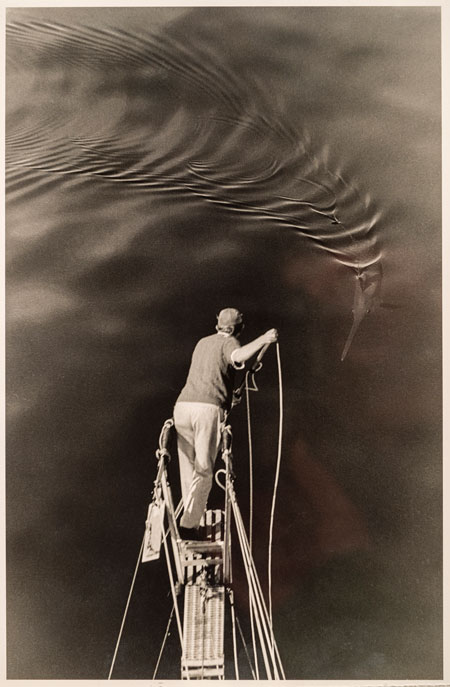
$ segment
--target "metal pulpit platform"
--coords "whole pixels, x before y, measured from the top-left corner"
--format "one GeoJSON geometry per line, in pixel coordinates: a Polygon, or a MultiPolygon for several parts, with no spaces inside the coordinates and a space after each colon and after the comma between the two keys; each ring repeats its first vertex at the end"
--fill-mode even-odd
{"type": "Polygon", "coordinates": [[[238,624],[253,678],[284,679],[284,674],[272,627],[233,486],[232,459],[232,434],[230,425],[223,425],[221,456],[225,466],[216,472],[216,480],[224,492],[224,509],[206,510],[199,531],[200,541],[181,539],[177,523],[179,510],[174,507],[167,469],[170,456],[168,445],[173,428],[173,419],[168,419],[162,429],[157,452],[158,466],[152,497],[148,512],[142,552],[142,562],[158,559],[162,546],[165,552],[174,605],[173,612],[176,618],[181,648],[181,679],[225,679],[224,641],[226,612],[228,605],[233,637],[234,679],[239,679],[236,630],[238,624]],[[235,611],[232,584],[231,551],[231,520],[233,516],[247,578],[253,635],[253,665],[235,611]],[[221,472],[224,477],[223,482],[217,479],[221,472]],[[180,598],[184,599],[181,610],[180,598]]]}

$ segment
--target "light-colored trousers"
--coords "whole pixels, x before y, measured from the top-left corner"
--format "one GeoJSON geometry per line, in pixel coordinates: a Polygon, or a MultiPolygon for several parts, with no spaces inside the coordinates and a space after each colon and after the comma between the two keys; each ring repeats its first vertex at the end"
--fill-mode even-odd
{"type": "Polygon", "coordinates": [[[225,412],[219,407],[212,404],[195,402],[177,402],[174,408],[174,422],[177,435],[177,445],[179,458],[181,487],[184,510],[180,525],[187,528],[197,528],[205,511],[208,498],[212,485],[213,472],[221,437],[221,425],[225,412]]]}

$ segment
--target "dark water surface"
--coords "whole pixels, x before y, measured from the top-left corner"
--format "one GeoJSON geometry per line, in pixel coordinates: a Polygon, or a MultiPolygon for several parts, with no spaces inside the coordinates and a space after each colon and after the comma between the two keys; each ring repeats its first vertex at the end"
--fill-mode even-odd
{"type": "MultiPolygon", "coordinates": [[[[106,679],[140,544],[155,471],[154,452],[160,430],[183,383],[194,341],[213,330],[216,312],[230,304],[246,313],[245,341],[273,325],[279,329],[284,385],[284,442],[273,545],[273,606],[275,630],[288,679],[441,679],[441,333],[440,9],[417,7],[182,8],[134,8],[10,9],[7,13],[7,462],[8,678],[106,679]]],[[[164,560],[140,568],[114,676],[123,679],[151,678],[171,607],[164,560]]],[[[277,448],[278,394],[275,352],[269,350],[252,405],[255,460],[255,553],[264,585],[270,509],[277,448]]],[[[246,518],[248,509],[248,455],[244,406],[234,413],[236,486],[246,518]]],[[[176,637],[157,677],[179,678],[176,637]]],[[[246,593],[236,573],[237,605],[245,626],[246,593]]]]}

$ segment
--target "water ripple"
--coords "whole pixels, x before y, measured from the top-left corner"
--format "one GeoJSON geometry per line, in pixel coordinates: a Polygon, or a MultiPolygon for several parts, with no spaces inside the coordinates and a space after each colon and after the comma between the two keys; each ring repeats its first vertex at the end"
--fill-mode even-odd
{"type": "MultiPolygon", "coordinates": [[[[182,42],[168,35],[137,35],[123,29],[102,29],[84,26],[71,27],[51,22],[8,23],[7,28],[8,58],[13,69],[23,69],[38,61],[42,70],[72,96],[57,108],[44,101],[36,106],[40,116],[27,123],[27,117],[12,105],[7,116],[6,154],[7,192],[15,199],[40,188],[43,174],[92,176],[109,183],[127,184],[143,192],[157,191],[172,194],[188,194],[242,217],[246,227],[255,223],[300,234],[355,273],[355,297],[361,295],[363,313],[370,309],[381,288],[381,254],[376,225],[382,213],[357,188],[356,182],[329,167],[326,150],[316,151],[305,133],[296,131],[270,103],[264,91],[228,67],[225,59],[214,52],[182,42]],[[89,117],[82,117],[76,108],[77,92],[93,102],[89,117]],[[98,76],[91,81],[86,77],[90,72],[98,76]]],[[[351,339],[364,314],[352,328],[351,339]]]]}

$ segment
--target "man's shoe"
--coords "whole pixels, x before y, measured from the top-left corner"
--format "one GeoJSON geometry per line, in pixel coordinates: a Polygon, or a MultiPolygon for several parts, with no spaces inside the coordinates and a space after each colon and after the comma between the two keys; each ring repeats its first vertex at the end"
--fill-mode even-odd
{"type": "Polygon", "coordinates": [[[179,526],[178,529],[181,539],[183,540],[198,541],[199,539],[199,533],[198,529],[194,528],[186,528],[182,526],[179,526]]]}

